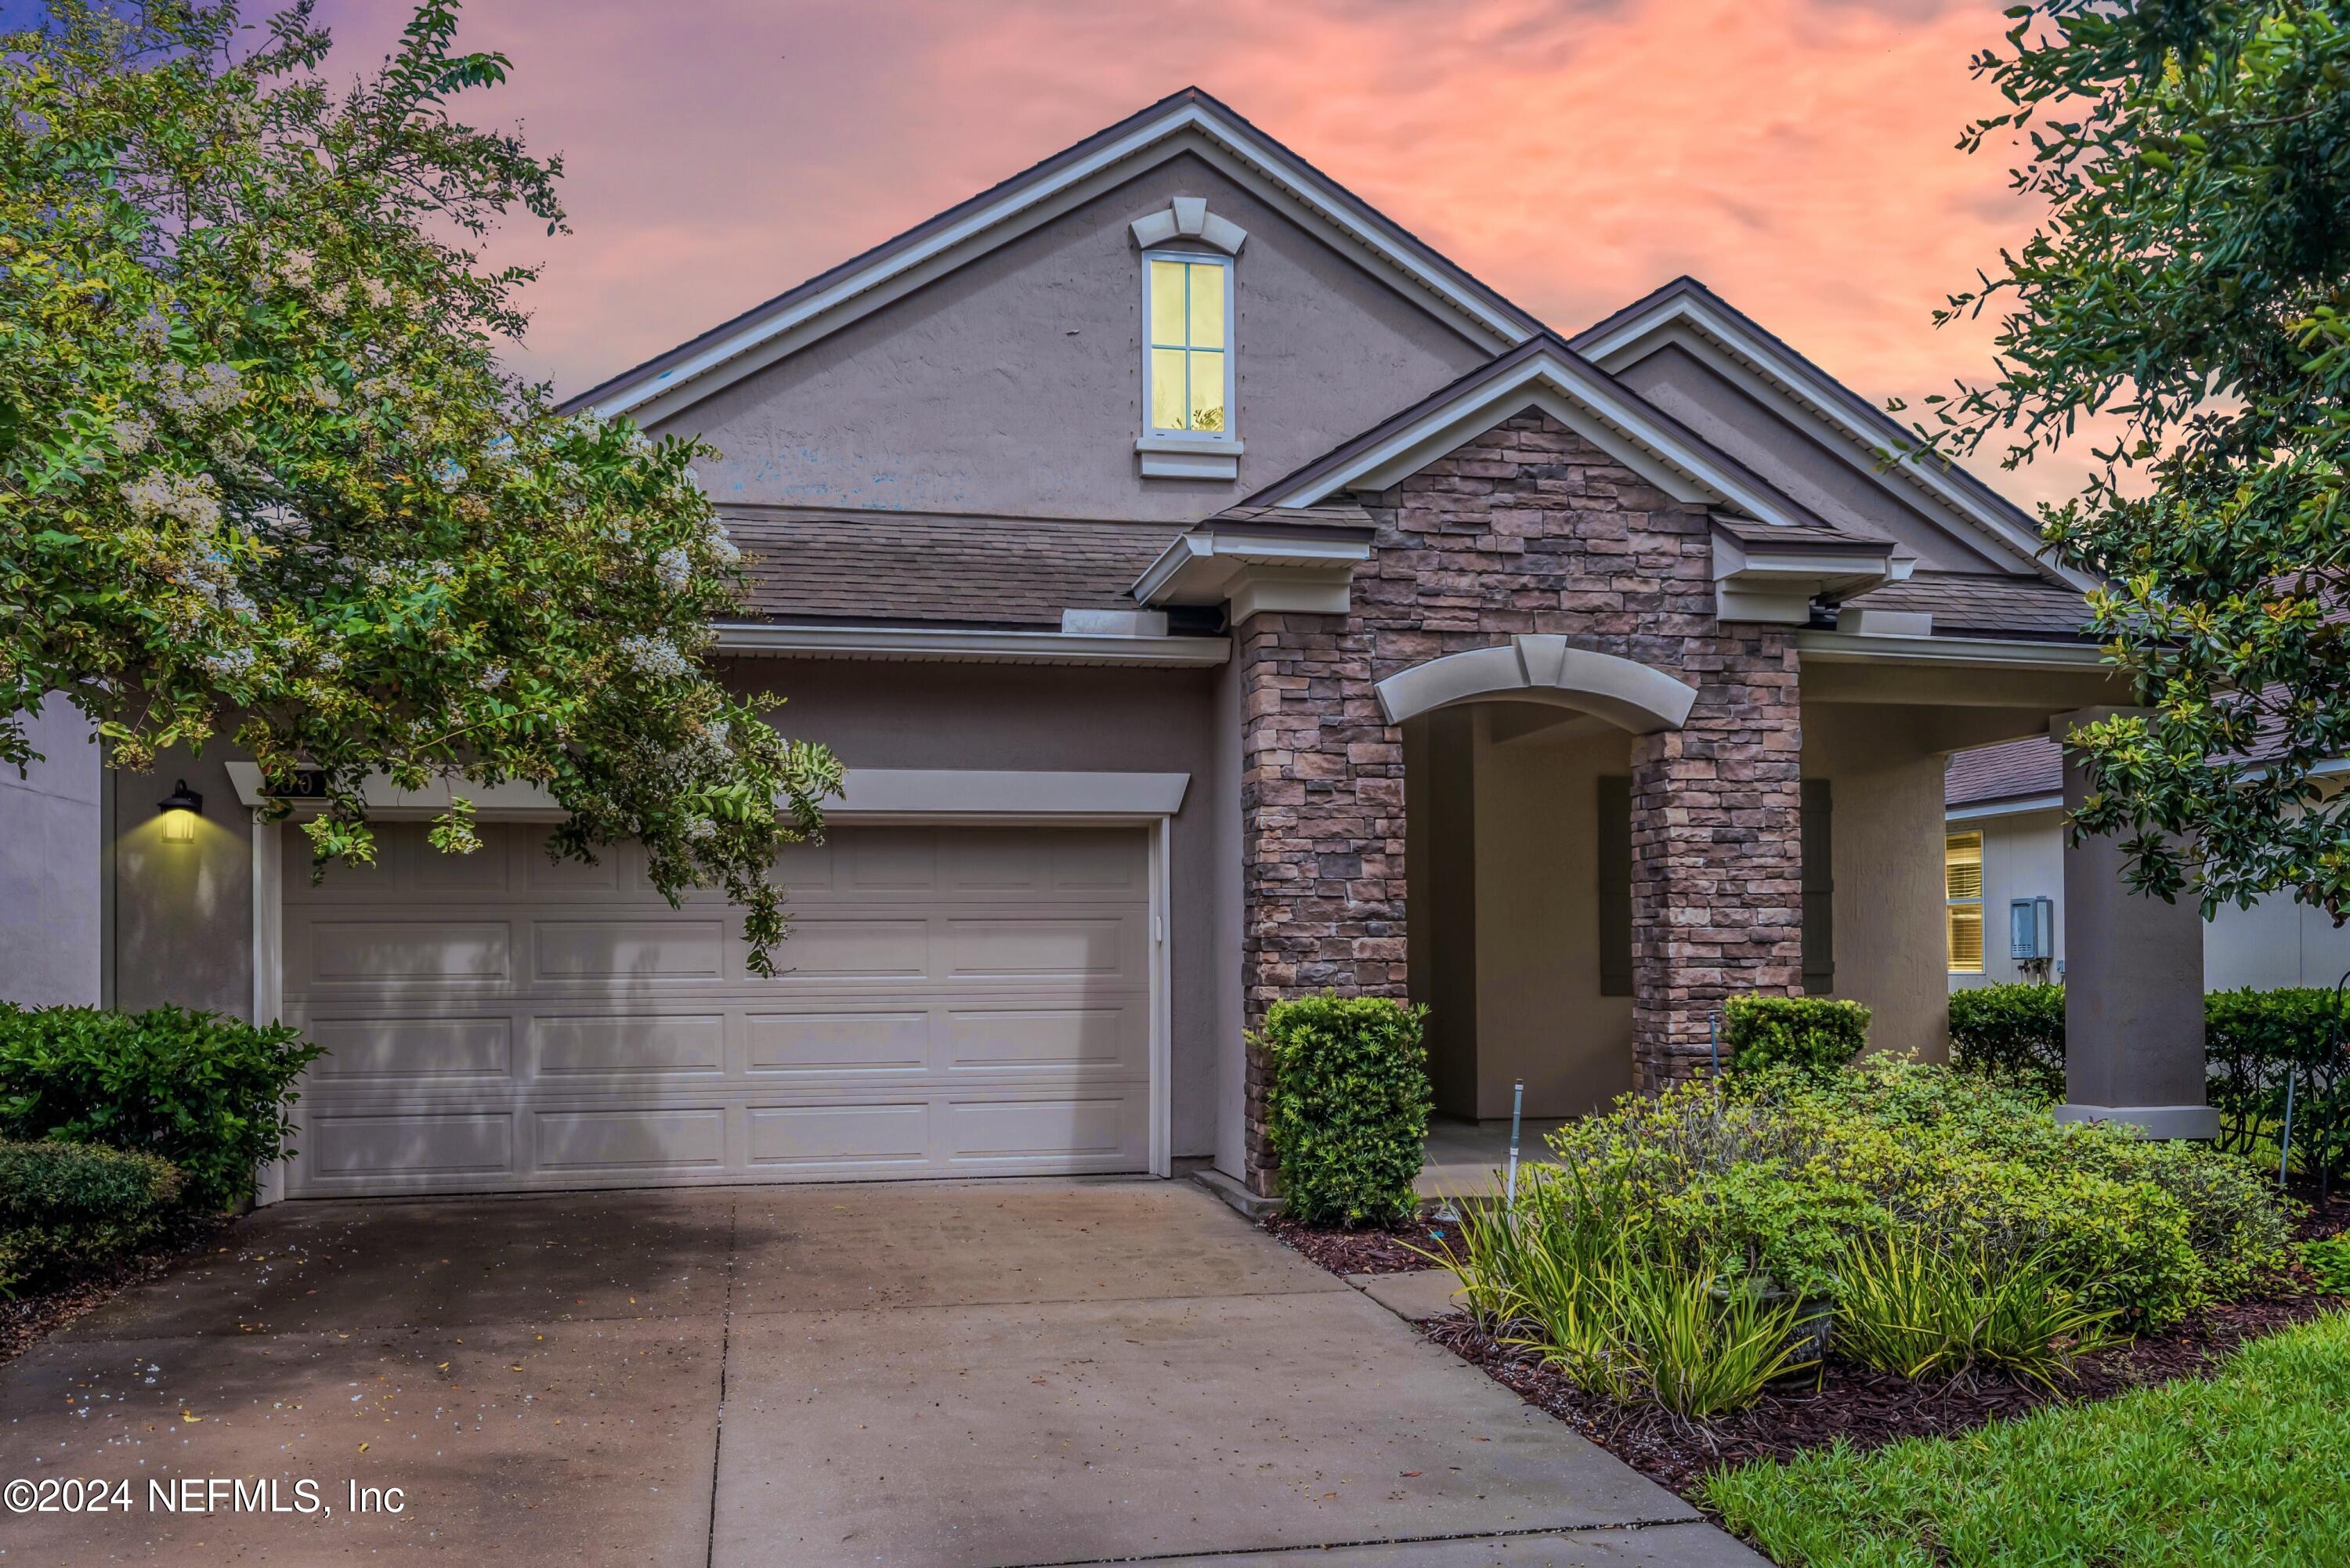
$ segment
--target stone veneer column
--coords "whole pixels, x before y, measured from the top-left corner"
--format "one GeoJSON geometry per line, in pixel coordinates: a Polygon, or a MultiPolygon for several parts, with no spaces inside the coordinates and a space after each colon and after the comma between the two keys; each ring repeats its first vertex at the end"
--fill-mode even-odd
{"type": "Polygon", "coordinates": [[[1708,1062],[1708,1019],[1729,995],[1801,993],[1800,702],[1792,636],[1775,628],[1723,628],[1718,667],[1705,675],[1700,701],[1683,730],[1642,737],[1634,746],[1632,763],[1634,1047],[1637,1086],[1649,1092],[1700,1071],[1708,1062]]]}
{"type": "MultiPolygon", "coordinates": [[[[1243,707],[1241,770],[1244,913],[1243,955],[1247,1026],[1256,1030],[1272,1002],[1331,988],[1348,994],[1406,996],[1404,915],[1404,763],[1400,740],[1382,721],[1372,685],[1370,635],[1346,617],[1262,614],[1234,635],[1243,707]]],[[[1270,1071],[1264,1052],[1252,1044],[1246,1067],[1246,1147],[1248,1184],[1262,1195],[1273,1192],[1274,1161],[1266,1134],[1270,1071]]]]}

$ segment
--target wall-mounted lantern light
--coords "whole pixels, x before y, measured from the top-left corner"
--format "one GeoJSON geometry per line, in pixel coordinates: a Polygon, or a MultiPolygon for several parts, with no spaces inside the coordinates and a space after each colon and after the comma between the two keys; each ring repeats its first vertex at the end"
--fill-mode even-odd
{"type": "Polygon", "coordinates": [[[196,820],[203,813],[203,796],[190,789],[185,780],[176,781],[174,791],[157,804],[162,825],[162,837],[166,843],[186,844],[194,842],[196,820]]]}

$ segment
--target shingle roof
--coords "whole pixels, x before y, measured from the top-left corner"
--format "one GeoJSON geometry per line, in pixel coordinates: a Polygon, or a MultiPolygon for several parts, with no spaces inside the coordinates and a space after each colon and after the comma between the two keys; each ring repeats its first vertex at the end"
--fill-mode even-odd
{"type": "Polygon", "coordinates": [[[2074,639],[2082,638],[2086,611],[2082,596],[2071,589],[2021,578],[1990,578],[1918,572],[1907,581],[1890,584],[1845,601],[1846,607],[1898,611],[1923,611],[1932,614],[1936,635],[1980,634],[2074,639]]]}
{"type": "Polygon", "coordinates": [[[1953,753],[1946,775],[1946,805],[1951,807],[2060,794],[2062,787],[2062,753],[2054,740],[2041,736],[1953,753]]]}
{"type": "Polygon", "coordinates": [[[744,552],[752,581],[746,608],[757,618],[939,622],[996,628],[1059,627],[1063,608],[1137,608],[1127,589],[1182,529],[1164,524],[863,513],[743,513],[723,508],[732,537],[744,552]]]}
{"type": "Polygon", "coordinates": [[[1825,524],[1772,524],[1716,510],[1711,515],[1714,525],[1743,543],[1783,546],[1800,545],[1809,549],[1882,556],[1889,547],[1885,540],[1844,530],[1825,524]]]}

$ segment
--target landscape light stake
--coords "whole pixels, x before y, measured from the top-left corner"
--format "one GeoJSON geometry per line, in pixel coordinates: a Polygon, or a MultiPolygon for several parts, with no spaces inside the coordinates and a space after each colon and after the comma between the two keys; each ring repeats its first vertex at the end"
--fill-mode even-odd
{"type": "Polygon", "coordinates": [[[1721,1075],[1719,1047],[1719,1026],[1721,1014],[1718,1012],[1709,1013],[1709,1037],[1710,1075],[1717,1081],[1721,1075]]]}
{"type": "Polygon", "coordinates": [[[1522,1078],[1515,1081],[1505,1191],[1505,1204],[1513,1208],[1517,1180],[1517,1168],[1519,1161],[1520,1136],[1523,1085],[1522,1078]]]}
{"type": "Polygon", "coordinates": [[[2294,1083],[2296,1075],[2293,1068],[2288,1067],[2282,1128],[2281,1139],[2279,1180],[2281,1189],[2287,1185],[2287,1168],[2289,1160],[2294,1105],[2294,1083]]]}

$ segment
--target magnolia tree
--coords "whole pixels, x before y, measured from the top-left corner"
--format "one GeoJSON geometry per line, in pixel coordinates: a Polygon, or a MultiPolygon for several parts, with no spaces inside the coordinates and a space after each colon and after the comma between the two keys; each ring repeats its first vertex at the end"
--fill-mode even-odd
{"type": "Polygon", "coordinates": [[[2112,718],[2079,732],[2094,787],[2074,827],[2119,838],[2136,887],[2168,898],[2191,890],[2207,912],[2282,888],[2341,918],[2350,910],[2350,796],[2323,789],[2319,770],[2350,753],[2350,5],[2335,0],[2046,0],[2013,8],[2007,41],[1975,62],[2014,107],[1970,128],[1960,144],[1971,151],[2010,136],[2029,144],[2016,186],[2051,209],[2048,223],[1940,317],[1998,312],[1999,379],[1943,400],[1927,439],[1952,454],[2005,442],[2011,464],[2095,429],[2116,430],[2085,494],[2046,514],[2044,534],[2058,556],[2110,583],[2089,598],[2094,625],[2139,681],[2147,711],[2112,718]]]}
{"type": "Polygon", "coordinates": [[[54,0],[42,28],[0,38],[0,760],[31,760],[23,711],[64,700],[89,716],[117,766],[149,768],[162,750],[226,739],[254,758],[273,793],[321,797],[307,832],[319,864],[373,856],[362,781],[380,771],[407,789],[447,778],[457,804],[430,828],[442,852],[475,847],[467,790],[516,780],[542,784],[567,815],[550,848],[575,857],[635,839],[664,894],[717,885],[743,908],[755,966],[765,973],[785,926],[769,870],[781,846],[815,832],[841,772],[822,748],[784,741],[762,716],[774,699],[732,695],[708,670],[712,621],[736,602],[739,555],[695,482],[696,442],[650,439],[625,421],[556,413],[547,391],[504,370],[496,350],[525,325],[515,297],[533,270],[486,265],[471,247],[508,213],[562,228],[557,161],[451,118],[451,99],[504,79],[503,57],[454,52],[455,5],[426,0],[377,73],[339,92],[319,78],[330,42],[305,3],[246,27],[232,4],[101,9],[54,0]]]}

